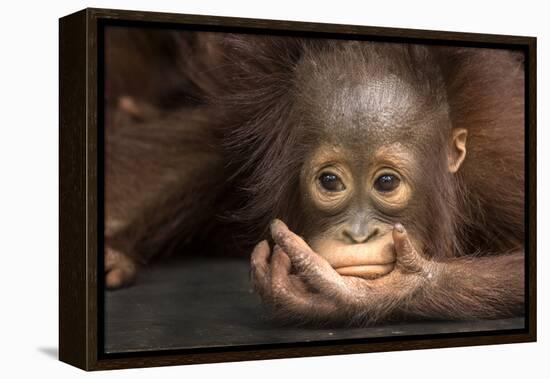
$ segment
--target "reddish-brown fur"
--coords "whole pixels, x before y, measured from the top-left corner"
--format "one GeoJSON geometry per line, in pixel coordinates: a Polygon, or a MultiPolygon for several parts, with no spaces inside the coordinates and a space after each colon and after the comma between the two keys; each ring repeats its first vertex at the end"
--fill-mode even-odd
{"type": "MultiPolygon", "coordinates": [[[[145,263],[150,257],[195,244],[205,249],[249,253],[255,243],[266,237],[271,219],[282,218],[296,234],[307,233],[311,223],[303,214],[297,178],[305,155],[318,142],[319,134],[300,123],[306,111],[295,106],[301,82],[316,75],[295,71],[302,59],[321,60],[346,50],[347,58],[343,75],[375,51],[399,73],[409,70],[424,77],[435,94],[442,88],[450,110],[452,127],[468,129],[468,153],[457,177],[441,175],[429,206],[416,211],[420,223],[411,231],[421,236],[427,248],[425,254],[441,264],[437,272],[445,272],[444,281],[426,283],[414,296],[380,297],[364,312],[345,304],[334,318],[281,311],[292,321],[340,322],[365,324],[396,317],[449,318],[503,317],[523,313],[524,227],[524,76],[522,54],[504,50],[445,47],[392,46],[366,42],[333,41],[282,37],[217,35],[206,33],[180,33],[118,29],[107,31],[106,60],[106,241],[109,246],[145,263]],[[137,86],[135,74],[143,78],[137,86]],[[204,248],[207,239],[212,247],[204,248]],[[123,65],[130,58],[132,65],[123,65]]],[[[444,149],[450,130],[438,131],[436,149],[444,149]]],[[[436,159],[426,173],[443,171],[436,159]]],[[[321,83],[330,91],[334,83],[321,83]]],[[[405,283],[395,285],[397,295],[405,283]]]]}

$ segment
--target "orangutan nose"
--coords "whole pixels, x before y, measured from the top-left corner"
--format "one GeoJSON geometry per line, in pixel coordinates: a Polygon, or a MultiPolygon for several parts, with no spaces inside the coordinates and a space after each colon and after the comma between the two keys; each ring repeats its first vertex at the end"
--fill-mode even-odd
{"type": "Polygon", "coordinates": [[[355,225],[351,225],[342,230],[343,236],[346,242],[356,244],[365,243],[375,236],[379,233],[379,228],[375,226],[370,227],[366,225],[357,224],[355,225]]]}

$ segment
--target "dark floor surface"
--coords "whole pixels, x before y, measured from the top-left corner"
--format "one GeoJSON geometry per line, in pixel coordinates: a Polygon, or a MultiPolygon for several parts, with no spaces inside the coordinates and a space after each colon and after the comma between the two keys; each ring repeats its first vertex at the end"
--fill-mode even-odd
{"type": "Polygon", "coordinates": [[[524,318],[467,322],[425,322],[389,325],[365,328],[315,329],[296,327],[282,327],[271,324],[263,318],[259,298],[252,292],[249,280],[249,266],[247,260],[213,258],[197,260],[177,260],[150,267],[141,272],[138,281],[133,287],[105,294],[105,353],[188,348],[315,341],[386,336],[431,334],[512,329],[524,328],[524,318]]]}

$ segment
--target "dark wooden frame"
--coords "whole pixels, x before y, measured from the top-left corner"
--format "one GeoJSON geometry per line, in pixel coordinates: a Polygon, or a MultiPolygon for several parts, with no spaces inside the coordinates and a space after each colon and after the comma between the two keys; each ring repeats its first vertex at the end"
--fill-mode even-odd
{"type": "Polygon", "coordinates": [[[59,328],[59,360],[86,370],[93,370],[293,357],[295,357],[492,344],[528,342],[536,341],[536,37],[525,37],[324,24],[188,15],[100,9],[86,9],[59,19],[60,131],[60,175],[59,328]],[[101,120],[101,103],[97,98],[103,94],[98,79],[98,66],[102,53],[98,47],[103,23],[112,21],[156,23],[160,25],[182,25],[221,30],[267,31],[271,33],[320,33],[332,36],[429,43],[441,43],[468,46],[482,46],[505,47],[524,50],[526,59],[526,142],[526,239],[526,329],[501,333],[480,333],[446,336],[440,338],[420,337],[393,339],[380,338],[364,343],[317,344],[313,346],[302,344],[280,347],[249,347],[237,349],[196,349],[188,351],[141,353],[113,358],[101,353],[102,305],[97,302],[103,287],[99,269],[103,258],[98,247],[103,245],[103,233],[100,206],[102,202],[102,162],[103,156],[101,120]]]}

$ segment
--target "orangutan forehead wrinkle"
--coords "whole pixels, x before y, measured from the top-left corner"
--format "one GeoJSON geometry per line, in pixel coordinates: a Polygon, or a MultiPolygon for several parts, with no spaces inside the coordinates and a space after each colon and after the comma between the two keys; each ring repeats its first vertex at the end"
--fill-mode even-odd
{"type": "Polygon", "coordinates": [[[323,134],[327,134],[338,139],[347,144],[359,143],[364,147],[364,141],[369,140],[371,146],[403,139],[404,136],[415,135],[417,139],[424,139],[425,130],[419,130],[417,120],[430,117],[424,110],[423,103],[427,100],[422,97],[414,86],[395,75],[390,74],[384,77],[374,78],[369,78],[363,82],[345,82],[333,85],[333,90],[329,93],[313,90],[309,92],[309,102],[305,112],[314,124],[321,129],[323,134]]]}
{"type": "Polygon", "coordinates": [[[342,46],[339,50],[326,53],[320,57],[312,56],[299,63],[296,68],[297,76],[297,101],[301,115],[324,134],[352,142],[367,139],[374,143],[388,143],[415,135],[415,140],[428,140],[429,136],[422,135],[435,129],[422,127],[436,118],[448,116],[448,107],[444,89],[437,73],[428,73],[423,71],[433,69],[434,65],[426,64],[414,66],[422,68],[415,70],[411,69],[413,60],[418,58],[412,57],[405,51],[379,44],[350,44],[342,46]]]}
{"type": "Polygon", "coordinates": [[[397,126],[403,123],[415,109],[419,109],[418,97],[411,85],[401,80],[393,74],[383,78],[373,78],[366,83],[346,85],[336,90],[329,96],[325,97],[325,102],[320,110],[326,120],[332,125],[346,124],[352,127],[364,127],[364,124],[378,124],[382,126],[397,126]]]}

